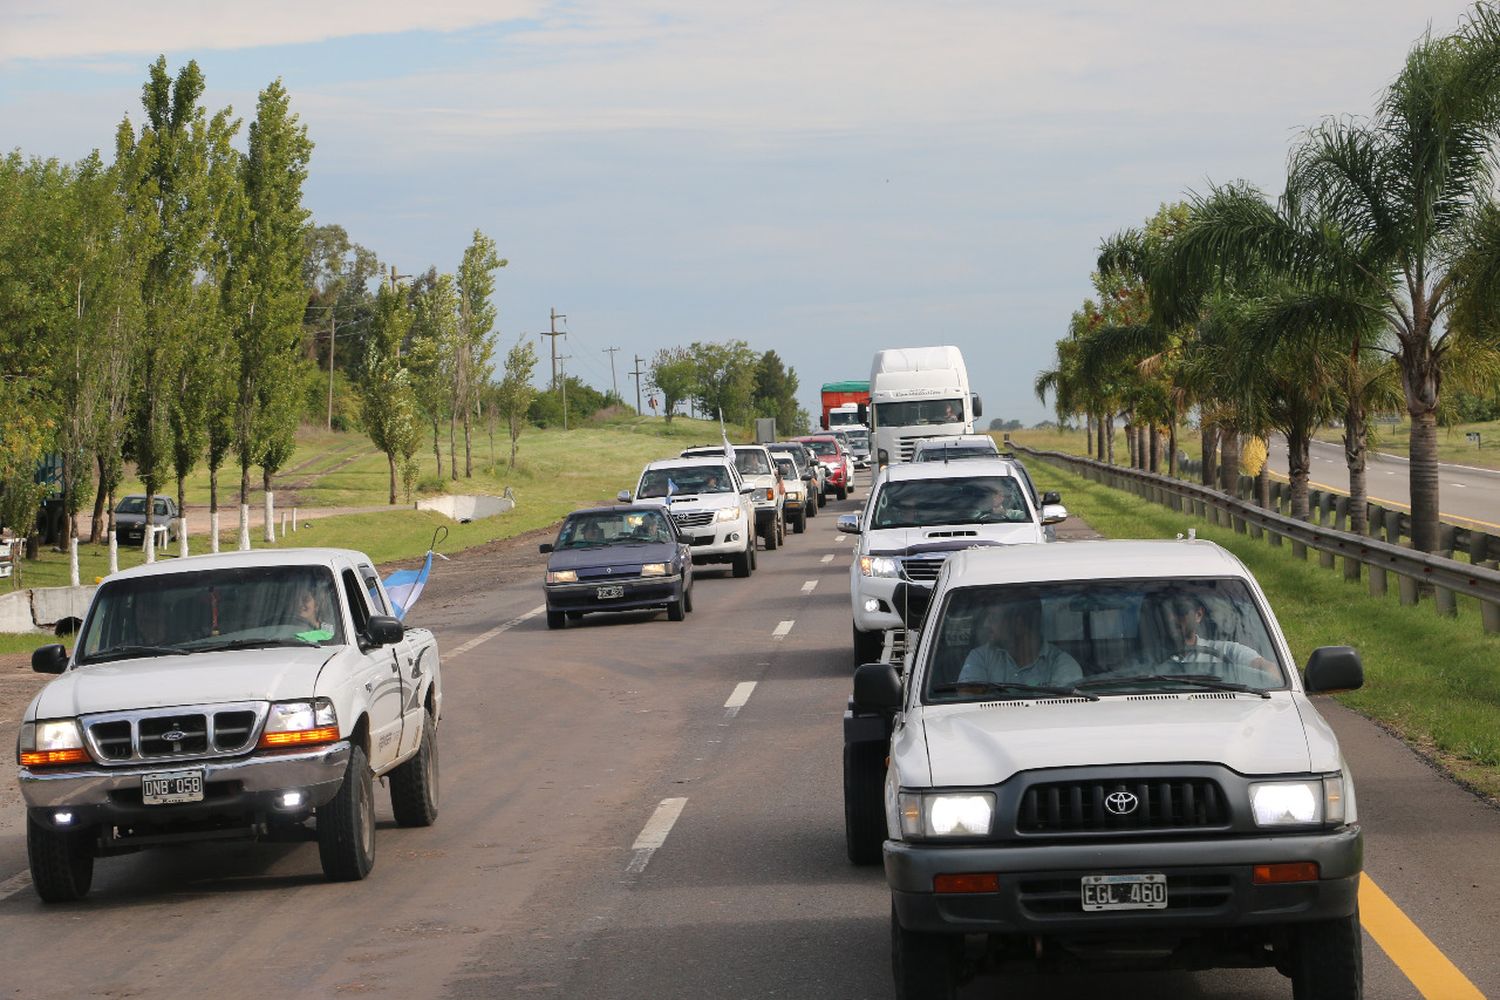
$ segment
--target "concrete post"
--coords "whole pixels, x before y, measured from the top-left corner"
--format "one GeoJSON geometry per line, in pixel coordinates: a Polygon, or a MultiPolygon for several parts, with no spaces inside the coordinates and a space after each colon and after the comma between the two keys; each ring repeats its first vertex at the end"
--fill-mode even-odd
{"type": "Polygon", "coordinates": [[[1454,591],[1437,586],[1434,590],[1435,609],[1440,616],[1455,617],[1457,613],[1456,598],[1454,591]]]}
{"type": "Polygon", "coordinates": [[[1293,538],[1292,543],[1292,553],[1295,558],[1305,560],[1307,556],[1307,548],[1306,544],[1293,538]]]}
{"type": "Polygon", "coordinates": [[[1344,579],[1347,581],[1356,582],[1360,579],[1361,573],[1361,563],[1359,559],[1356,555],[1350,554],[1344,556],[1343,561],[1344,579]]]}
{"type": "Polygon", "coordinates": [[[1419,587],[1418,582],[1415,578],[1399,574],[1398,579],[1400,602],[1403,606],[1413,606],[1419,603],[1419,587]]]}
{"type": "Polygon", "coordinates": [[[1335,553],[1331,550],[1319,550],[1319,560],[1321,568],[1332,569],[1335,565],[1335,553]]]}
{"type": "Polygon", "coordinates": [[[1377,597],[1384,596],[1387,591],[1387,571],[1382,565],[1371,564],[1369,568],[1369,591],[1371,595],[1377,597]]]}
{"type": "Polygon", "coordinates": [[[295,533],[298,529],[298,519],[299,515],[298,508],[294,506],[291,512],[291,530],[295,533]]]}

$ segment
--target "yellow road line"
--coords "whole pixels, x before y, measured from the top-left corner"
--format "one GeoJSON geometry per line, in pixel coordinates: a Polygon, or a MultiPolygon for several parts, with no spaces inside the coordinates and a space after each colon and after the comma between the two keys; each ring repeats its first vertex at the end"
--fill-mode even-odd
{"type": "Polygon", "coordinates": [[[1376,884],[1365,873],[1361,878],[1359,897],[1361,921],[1364,928],[1426,1000],[1485,1000],[1484,996],[1376,884]]]}
{"type": "MultiPolygon", "coordinates": [[[[1440,512],[1440,518],[1444,519],[1460,521],[1470,524],[1479,525],[1500,530],[1500,524],[1468,517],[1440,512]]],[[[1369,501],[1386,506],[1395,507],[1410,511],[1410,505],[1402,502],[1371,496],[1366,496],[1369,501]]],[[[1347,496],[1347,489],[1310,480],[1308,486],[1347,496]]],[[[1271,476],[1283,482],[1289,482],[1289,477],[1285,474],[1272,470],[1271,476]]]]}

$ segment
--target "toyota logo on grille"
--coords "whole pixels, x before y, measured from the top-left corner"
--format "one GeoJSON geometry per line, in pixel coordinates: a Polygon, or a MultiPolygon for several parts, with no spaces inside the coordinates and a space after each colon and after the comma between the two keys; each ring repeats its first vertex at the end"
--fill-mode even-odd
{"type": "Polygon", "coordinates": [[[1134,812],[1138,806],[1139,800],[1135,794],[1125,791],[1115,791],[1105,797],[1105,807],[1112,814],[1123,816],[1134,812]]]}
{"type": "Polygon", "coordinates": [[[162,739],[165,741],[175,743],[183,741],[188,734],[178,729],[172,729],[162,734],[162,739]]]}

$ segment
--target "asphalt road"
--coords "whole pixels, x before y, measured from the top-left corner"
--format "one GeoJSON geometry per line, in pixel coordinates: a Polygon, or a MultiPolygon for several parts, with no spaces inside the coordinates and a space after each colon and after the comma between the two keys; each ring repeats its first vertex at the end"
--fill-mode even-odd
{"type": "MultiPolygon", "coordinates": [[[[397,829],[383,795],[375,871],[365,883],[325,884],[313,844],[197,846],[100,861],[93,894],[81,905],[44,907],[15,874],[26,870],[22,816],[13,808],[0,817],[0,997],[330,997],[538,998],[890,997],[888,897],[880,869],[852,869],[843,855],[839,721],[850,680],[848,540],[833,531],[833,515],[856,505],[833,503],[745,581],[708,569],[697,580],[696,610],[683,624],[644,614],[589,620],[549,633],[541,616],[540,559],[513,557],[505,572],[467,560],[445,564],[413,616],[436,630],[443,648],[447,704],[440,734],[443,804],[436,826],[425,830],[397,829]]],[[[1325,705],[1356,771],[1370,876],[1481,993],[1426,992],[1429,1000],[1500,993],[1500,814],[1442,778],[1402,745],[1359,717],[1325,705]]],[[[1272,970],[1163,975],[981,978],[962,992],[965,998],[1289,998],[1290,983],[1272,970]]],[[[1381,946],[1366,939],[1367,997],[1400,1000],[1422,996],[1381,946]]],[[[1384,931],[1394,954],[1420,977],[1428,972],[1410,936],[1384,931]]]]}
{"type": "MultiPolygon", "coordinates": [[[[1445,519],[1500,534],[1500,472],[1444,462],[1440,467],[1439,486],[1439,506],[1445,519]]],[[[1366,486],[1371,500],[1386,506],[1410,508],[1408,463],[1404,459],[1371,452],[1367,463],[1366,486]]],[[[1314,441],[1310,450],[1310,480],[1320,487],[1348,493],[1348,471],[1342,445],[1314,441]]],[[[1285,440],[1279,437],[1271,440],[1270,469],[1285,479],[1288,467],[1285,440]]]]}

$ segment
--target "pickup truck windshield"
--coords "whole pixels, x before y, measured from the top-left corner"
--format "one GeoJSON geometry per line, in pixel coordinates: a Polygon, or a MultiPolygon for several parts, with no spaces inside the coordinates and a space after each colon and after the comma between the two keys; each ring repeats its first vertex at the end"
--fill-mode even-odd
{"type": "Polygon", "coordinates": [[[645,499],[669,497],[681,494],[705,494],[735,492],[735,487],[727,468],[722,465],[706,465],[647,470],[643,475],[637,494],[638,498],[645,499]]]}
{"type": "Polygon", "coordinates": [[[880,427],[909,426],[959,423],[965,420],[964,401],[960,398],[876,403],[876,425],[880,427]]]}
{"type": "Polygon", "coordinates": [[[765,453],[760,451],[746,451],[736,450],[735,460],[738,471],[743,475],[771,475],[772,471],[765,453]]]}
{"type": "Polygon", "coordinates": [[[101,586],[79,640],[78,663],[92,663],[145,656],[258,646],[343,644],[342,621],[332,572],[321,566],[258,566],[164,574],[106,582],[101,586]]]}
{"type": "Polygon", "coordinates": [[[953,589],[942,612],[922,684],[927,702],[986,701],[1037,696],[1000,689],[1013,684],[1075,689],[1085,697],[1167,692],[1242,691],[1257,693],[1286,687],[1286,678],[1258,608],[1244,582],[1234,579],[1156,579],[1091,581],[953,589]]]}
{"type": "Polygon", "coordinates": [[[993,447],[987,448],[981,445],[956,445],[940,447],[919,448],[912,460],[916,462],[938,462],[976,458],[997,458],[999,453],[993,447]]]}
{"type": "Polygon", "coordinates": [[[1008,475],[899,481],[887,483],[874,500],[869,527],[876,529],[955,524],[991,523],[1024,523],[1032,521],[1032,514],[1024,498],[1022,484],[1008,475]]]}
{"type": "Polygon", "coordinates": [[[675,541],[672,529],[665,515],[654,511],[602,511],[576,514],[569,517],[562,527],[555,545],[556,549],[574,549],[623,544],[669,543],[675,541]]]}

